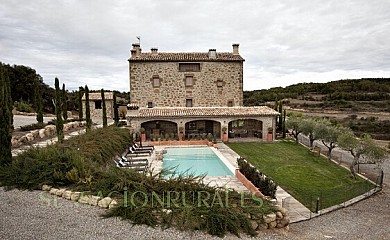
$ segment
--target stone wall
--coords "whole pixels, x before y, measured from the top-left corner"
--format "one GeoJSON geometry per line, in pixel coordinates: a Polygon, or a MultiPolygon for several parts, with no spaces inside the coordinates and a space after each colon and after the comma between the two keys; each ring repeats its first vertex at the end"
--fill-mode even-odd
{"type": "Polygon", "coordinates": [[[242,62],[201,62],[201,72],[179,72],[179,62],[131,62],[130,67],[130,98],[132,103],[136,103],[141,107],[147,107],[148,102],[152,102],[154,107],[186,107],[186,99],[192,99],[193,107],[201,107],[228,106],[228,101],[233,101],[234,106],[243,106],[243,66],[242,62]],[[185,87],[185,76],[193,76],[194,82],[192,87],[185,87]],[[154,77],[158,77],[161,83],[160,87],[153,87],[152,82],[154,77]],[[222,86],[218,88],[217,83],[218,79],[222,81],[222,86]]]}
{"type": "MultiPolygon", "coordinates": [[[[101,109],[95,109],[95,104],[94,100],[90,100],[89,102],[91,118],[102,118],[103,114],[103,110],[101,109]]],[[[113,100],[106,100],[106,110],[107,118],[109,119],[113,119],[113,100]]],[[[86,107],[86,102],[87,101],[83,100],[83,115],[85,119],[86,114],[86,110],[85,105],[86,107]]]]}

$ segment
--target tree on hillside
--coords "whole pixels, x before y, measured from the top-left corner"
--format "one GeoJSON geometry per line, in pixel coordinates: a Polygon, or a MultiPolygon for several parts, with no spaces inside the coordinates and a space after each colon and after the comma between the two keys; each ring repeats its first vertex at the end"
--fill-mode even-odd
{"type": "Polygon", "coordinates": [[[385,158],[387,154],[385,150],[375,144],[373,140],[368,134],[364,134],[362,138],[358,139],[351,130],[345,132],[338,137],[338,143],[341,148],[345,150],[350,152],[353,157],[353,161],[351,163],[349,168],[353,178],[356,178],[355,166],[359,164],[362,159],[364,159],[370,163],[374,163],[379,165],[385,158]]]}
{"type": "Polygon", "coordinates": [[[12,125],[13,121],[12,122],[13,117],[11,109],[12,109],[11,91],[10,80],[8,76],[8,73],[0,62],[0,166],[6,166],[12,163],[12,155],[11,151],[12,143],[11,145],[12,133],[12,129],[13,129],[12,125]]]}
{"type": "Polygon", "coordinates": [[[85,85],[85,96],[86,104],[85,102],[86,106],[85,105],[86,113],[86,125],[87,127],[86,131],[89,132],[91,130],[92,126],[92,122],[90,114],[89,96],[89,90],[87,85],[85,85]]]}
{"type": "Polygon", "coordinates": [[[104,128],[107,127],[107,119],[106,106],[104,93],[104,89],[101,89],[102,106],[103,116],[103,126],[104,128]]]}
{"type": "Polygon", "coordinates": [[[324,146],[328,148],[328,160],[332,159],[331,158],[331,154],[333,149],[337,147],[337,142],[339,135],[343,133],[345,130],[343,127],[337,126],[332,125],[329,120],[321,120],[323,121],[318,121],[314,130],[313,135],[317,137],[316,138],[321,140],[324,145],[324,146]]]}
{"type": "Polygon", "coordinates": [[[310,144],[310,148],[313,148],[313,142],[317,139],[315,135],[314,136],[314,131],[316,127],[317,123],[318,122],[314,119],[310,118],[311,119],[306,119],[302,120],[300,124],[300,128],[303,134],[308,136],[309,138],[310,144]]]}
{"type": "Polygon", "coordinates": [[[61,92],[59,84],[59,80],[56,76],[55,81],[55,104],[56,122],[56,129],[58,140],[61,144],[62,143],[64,139],[63,126],[62,113],[62,109],[61,92]]]}
{"type": "Polygon", "coordinates": [[[83,118],[83,106],[82,101],[83,93],[83,89],[80,85],[78,95],[78,103],[79,107],[78,111],[79,115],[79,120],[81,121],[83,118]]]}
{"type": "Polygon", "coordinates": [[[114,122],[117,127],[119,123],[119,116],[118,107],[116,99],[116,95],[117,95],[116,91],[113,91],[113,95],[114,111],[114,122]]]}
{"type": "Polygon", "coordinates": [[[40,86],[38,79],[35,79],[34,84],[34,91],[35,105],[35,109],[37,114],[36,118],[38,123],[43,124],[43,120],[42,103],[42,97],[41,93],[40,86]]]}
{"type": "Polygon", "coordinates": [[[298,143],[298,138],[299,134],[303,131],[300,128],[300,124],[302,120],[302,118],[295,115],[293,115],[287,120],[286,125],[287,128],[292,130],[292,133],[295,139],[296,143],[298,143]]]}
{"type": "Polygon", "coordinates": [[[62,99],[62,110],[63,118],[66,122],[67,118],[67,107],[68,109],[67,102],[67,95],[65,87],[65,85],[63,82],[61,95],[62,99]]]}

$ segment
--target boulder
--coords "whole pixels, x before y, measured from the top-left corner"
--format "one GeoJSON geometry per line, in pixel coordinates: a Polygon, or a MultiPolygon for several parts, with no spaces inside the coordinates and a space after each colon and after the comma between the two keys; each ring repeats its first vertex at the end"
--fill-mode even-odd
{"type": "Polygon", "coordinates": [[[250,223],[253,230],[256,230],[258,227],[259,226],[257,222],[253,220],[251,220],[250,223]]]}
{"type": "Polygon", "coordinates": [[[262,223],[258,224],[258,229],[260,230],[264,230],[268,228],[268,225],[265,223],[262,223]]]}
{"type": "Polygon", "coordinates": [[[81,195],[78,201],[79,203],[86,204],[90,204],[91,200],[91,195],[83,195],[82,197],[81,195]]]}
{"type": "Polygon", "coordinates": [[[288,216],[284,217],[284,218],[280,220],[280,223],[283,227],[289,224],[290,220],[288,216]]]}
{"type": "Polygon", "coordinates": [[[55,188],[51,188],[50,190],[50,194],[55,195],[56,195],[56,192],[60,189],[55,188]]]}
{"type": "Polygon", "coordinates": [[[72,201],[78,201],[80,197],[81,193],[79,192],[72,192],[70,198],[72,201]]]}
{"type": "Polygon", "coordinates": [[[66,190],[67,189],[59,189],[56,193],[57,196],[61,197],[63,195],[66,190]]]}
{"type": "Polygon", "coordinates": [[[282,213],[278,211],[277,213],[276,211],[276,219],[282,219],[283,218],[283,214],[282,213]]]}
{"type": "Polygon", "coordinates": [[[102,208],[108,208],[112,200],[110,197],[106,197],[104,198],[98,202],[98,206],[102,208]]]}
{"type": "Polygon", "coordinates": [[[68,199],[69,199],[70,201],[71,197],[72,192],[68,190],[64,192],[62,196],[63,198],[68,199]]]}
{"type": "Polygon", "coordinates": [[[280,211],[281,212],[283,216],[287,216],[288,214],[288,210],[285,208],[281,208],[280,211]]]}
{"type": "Polygon", "coordinates": [[[39,136],[40,138],[44,138],[46,136],[45,133],[45,129],[40,129],[39,132],[39,136]]]}
{"type": "Polygon", "coordinates": [[[263,216],[264,222],[268,224],[269,223],[275,221],[276,221],[276,214],[274,213],[270,213],[272,214],[265,215],[263,216]]]}
{"type": "Polygon", "coordinates": [[[109,209],[113,208],[114,207],[118,204],[116,200],[112,200],[110,204],[109,205],[109,209]]]}
{"type": "Polygon", "coordinates": [[[271,229],[275,228],[277,225],[276,221],[271,221],[273,222],[268,223],[268,228],[271,229]]]}
{"type": "Polygon", "coordinates": [[[93,206],[97,206],[99,201],[101,200],[101,197],[97,196],[92,196],[90,200],[89,204],[93,206]]]}
{"type": "Polygon", "coordinates": [[[21,137],[20,136],[19,142],[22,143],[27,143],[28,141],[27,137],[25,135],[21,137]]]}
{"type": "Polygon", "coordinates": [[[38,138],[39,136],[39,130],[38,129],[36,130],[31,131],[31,135],[32,134],[34,138],[38,138]]]}
{"type": "Polygon", "coordinates": [[[50,191],[52,187],[48,185],[42,185],[42,190],[45,191],[50,191]]]}
{"type": "Polygon", "coordinates": [[[32,133],[29,133],[25,135],[27,139],[27,141],[31,142],[32,141],[34,140],[34,137],[32,133]]]}

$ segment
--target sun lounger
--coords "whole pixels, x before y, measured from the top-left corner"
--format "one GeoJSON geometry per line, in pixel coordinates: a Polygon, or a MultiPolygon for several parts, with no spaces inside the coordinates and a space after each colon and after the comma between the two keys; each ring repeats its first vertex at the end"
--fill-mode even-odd
{"type": "Polygon", "coordinates": [[[133,146],[133,148],[143,150],[154,150],[154,146],[141,146],[143,147],[140,146],[136,143],[134,143],[133,146]]]}
{"type": "Polygon", "coordinates": [[[137,150],[132,147],[130,147],[128,153],[125,155],[132,154],[137,154],[135,155],[140,154],[146,154],[151,155],[152,151],[150,150],[137,150]]]}

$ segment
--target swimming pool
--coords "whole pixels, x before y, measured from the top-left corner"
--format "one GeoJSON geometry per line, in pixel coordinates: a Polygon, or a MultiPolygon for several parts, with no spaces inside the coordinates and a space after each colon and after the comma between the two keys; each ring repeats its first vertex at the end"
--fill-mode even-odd
{"type": "Polygon", "coordinates": [[[168,147],[170,148],[165,148],[166,152],[163,156],[163,169],[170,169],[176,171],[176,175],[181,174],[185,176],[192,175],[198,176],[202,175],[211,176],[230,176],[234,175],[234,167],[223,158],[220,153],[215,152],[212,148],[206,147],[180,147],[174,148],[168,147]]]}

